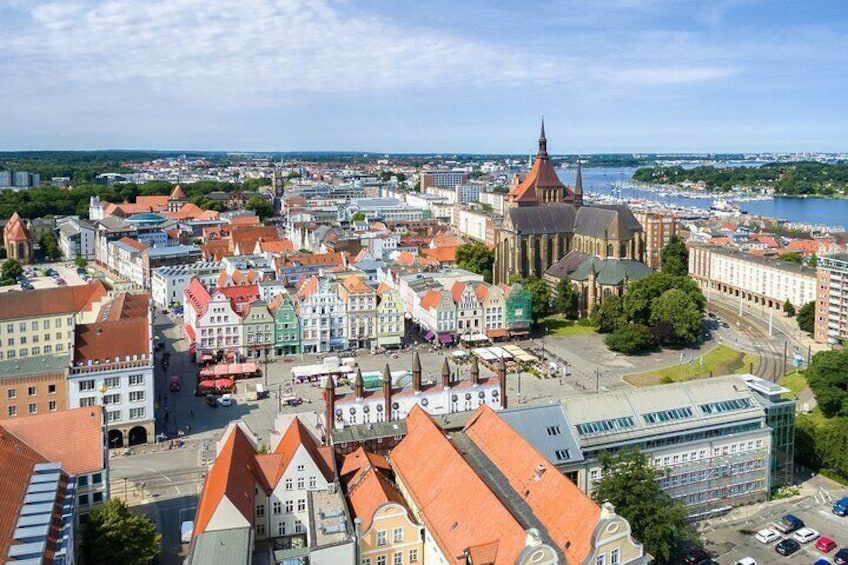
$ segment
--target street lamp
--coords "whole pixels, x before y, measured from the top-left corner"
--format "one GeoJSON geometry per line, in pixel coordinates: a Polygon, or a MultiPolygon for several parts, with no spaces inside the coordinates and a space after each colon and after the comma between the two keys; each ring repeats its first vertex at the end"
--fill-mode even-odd
{"type": "Polygon", "coordinates": [[[264,351],[264,371],[263,369],[264,383],[267,390],[268,382],[268,374],[267,370],[268,358],[268,349],[267,347],[264,351]]]}
{"type": "Polygon", "coordinates": [[[98,389],[101,395],[101,403],[103,412],[104,432],[106,436],[107,450],[111,447],[111,442],[109,437],[108,422],[108,412],[106,408],[105,395],[108,390],[108,388],[104,381],[101,381],[100,385],[98,389]]]}

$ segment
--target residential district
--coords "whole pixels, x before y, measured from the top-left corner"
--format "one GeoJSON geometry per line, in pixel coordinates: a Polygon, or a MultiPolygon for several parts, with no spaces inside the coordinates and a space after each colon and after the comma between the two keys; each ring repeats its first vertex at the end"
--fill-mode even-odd
{"type": "MultiPolygon", "coordinates": [[[[663,207],[592,203],[578,162],[573,186],[563,183],[549,155],[543,124],[532,163],[509,159],[470,163],[441,157],[413,165],[406,159],[374,158],[355,163],[255,160],[220,167],[201,159],[177,158],[125,164],[133,173],[101,174],[102,184],[170,180],[168,193],[112,202],[91,196],[87,216],[23,218],[17,213],[2,221],[4,292],[0,292],[0,554],[4,563],[84,563],[86,536],[97,509],[117,499],[152,520],[160,534],[160,563],[325,565],[745,563],[810,562],[848,546],[841,485],[796,465],[796,414],[818,410],[809,387],[792,388],[784,376],[809,365],[813,354],[842,344],[848,330],[848,235],[834,232],[796,233],[769,219],[722,213],[696,219],[663,207]],[[685,348],[630,355],[610,351],[586,321],[664,266],[664,250],[679,237],[689,259],[683,268],[707,300],[695,341],[685,348]],[[657,484],[697,535],[671,555],[658,554],[635,528],[644,524],[596,492],[609,472],[607,457],[636,449],[645,456],[657,484]],[[211,192],[199,206],[185,192],[196,181],[266,179],[256,191],[211,192]],[[571,322],[547,314],[565,287],[572,289],[571,322]],[[720,350],[738,353],[739,362],[704,369],[705,358],[720,350]],[[45,260],[45,234],[59,245],[60,261],[45,260]],[[806,306],[814,324],[805,333],[792,315],[806,306]],[[271,205],[269,218],[245,207],[255,197],[271,205]],[[663,378],[630,378],[670,367],[663,378]]],[[[7,183],[19,191],[42,182],[39,174],[6,171],[7,183]]],[[[49,181],[64,190],[71,179],[49,181]]]]}

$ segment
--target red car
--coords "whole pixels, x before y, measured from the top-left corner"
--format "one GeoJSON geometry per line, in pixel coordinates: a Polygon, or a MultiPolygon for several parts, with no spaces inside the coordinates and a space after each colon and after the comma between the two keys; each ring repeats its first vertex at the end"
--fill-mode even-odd
{"type": "Polygon", "coordinates": [[[815,544],[815,548],[820,551],[825,553],[829,552],[835,548],[837,544],[831,539],[827,537],[822,536],[817,540],[815,544]]]}

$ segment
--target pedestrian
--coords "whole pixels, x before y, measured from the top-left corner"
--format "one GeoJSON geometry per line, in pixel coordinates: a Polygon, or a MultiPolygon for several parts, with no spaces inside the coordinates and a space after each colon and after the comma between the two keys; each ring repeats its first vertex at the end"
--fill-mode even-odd
{"type": "Polygon", "coordinates": [[[192,408],[190,411],[190,416],[192,419],[194,415],[193,410],[192,408]]]}

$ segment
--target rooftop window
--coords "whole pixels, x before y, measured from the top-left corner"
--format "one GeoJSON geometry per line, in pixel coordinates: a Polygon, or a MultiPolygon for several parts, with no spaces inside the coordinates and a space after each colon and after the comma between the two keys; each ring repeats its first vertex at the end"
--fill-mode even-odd
{"type": "Polygon", "coordinates": [[[736,399],[717,402],[700,405],[701,411],[705,414],[716,414],[744,409],[753,407],[749,398],[742,398],[740,399],[736,399]]]}
{"type": "Polygon", "coordinates": [[[629,416],[580,424],[576,426],[579,435],[583,436],[630,428],[634,426],[634,419],[629,416]]]}
{"type": "Polygon", "coordinates": [[[642,416],[646,424],[664,423],[691,418],[693,414],[692,409],[688,407],[661,411],[644,414],[642,416]]]}

